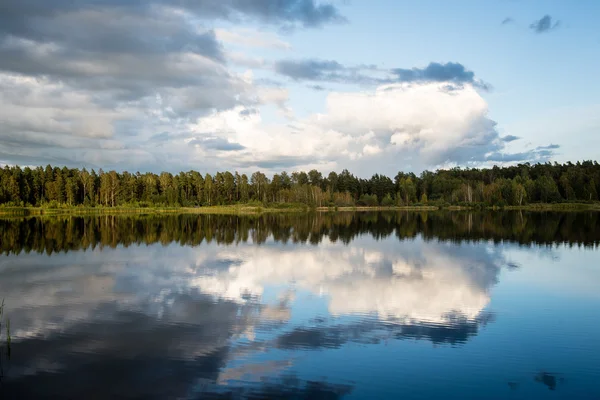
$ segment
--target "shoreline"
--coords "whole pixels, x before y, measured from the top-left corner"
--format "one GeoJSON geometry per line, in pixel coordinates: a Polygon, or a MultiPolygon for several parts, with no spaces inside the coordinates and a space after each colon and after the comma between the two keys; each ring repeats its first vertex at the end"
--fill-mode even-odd
{"type": "Polygon", "coordinates": [[[227,215],[249,215],[267,213],[290,213],[307,212],[309,207],[292,206],[294,207],[268,207],[249,205],[231,205],[227,206],[178,207],[72,207],[58,208],[28,207],[14,207],[0,208],[0,217],[59,216],[69,215],[82,216],[116,215],[147,214],[204,214],[227,215]]]}
{"type": "Polygon", "coordinates": [[[600,203],[560,203],[556,204],[531,204],[520,206],[490,207],[481,208],[476,206],[472,207],[455,205],[441,206],[430,205],[400,206],[357,206],[335,207],[319,207],[313,208],[300,204],[290,204],[262,206],[249,204],[245,205],[209,206],[193,207],[70,207],[58,208],[28,207],[0,207],[0,217],[56,216],[63,215],[89,216],[100,215],[137,214],[204,214],[227,215],[254,215],[268,213],[304,213],[317,212],[321,213],[350,212],[405,211],[421,212],[440,211],[560,211],[564,212],[573,211],[600,211],[600,203]]]}

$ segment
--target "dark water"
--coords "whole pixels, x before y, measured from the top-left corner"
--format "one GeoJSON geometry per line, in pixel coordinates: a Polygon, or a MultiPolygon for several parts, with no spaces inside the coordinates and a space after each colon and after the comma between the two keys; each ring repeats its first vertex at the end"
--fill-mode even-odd
{"type": "Polygon", "coordinates": [[[7,360],[3,347],[0,397],[32,399],[43,398],[100,399],[109,398],[182,399],[600,399],[600,219],[598,213],[497,213],[358,213],[253,217],[213,216],[115,217],[0,220],[0,298],[4,298],[12,332],[11,357],[7,360]]]}

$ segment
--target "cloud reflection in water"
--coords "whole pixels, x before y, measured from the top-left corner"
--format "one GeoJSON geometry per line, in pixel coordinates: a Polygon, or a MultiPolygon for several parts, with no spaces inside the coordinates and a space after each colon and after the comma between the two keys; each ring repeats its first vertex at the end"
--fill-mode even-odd
{"type": "Polygon", "coordinates": [[[0,290],[6,294],[15,324],[14,347],[15,360],[7,389],[15,394],[77,396],[90,392],[102,396],[187,397],[210,393],[216,398],[227,396],[283,396],[295,381],[296,392],[316,397],[323,395],[341,396],[351,390],[350,382],[305,381],[295,376],[295,358],[305,350],[339,348],[350,342],[372,344],[391,339],[424,339],[435,343],[462,344],[478,332],[479,327],[493,318],[485,309],[501,268],[507,264],[501,249],[485,243],[454,244],[417,239],[402,241],[390,237],[377,241],[361,236],[347,245],[324,240],[317,246],[294,244],[283,245],[270,241],[260,246],[240,242],[237,246],[203,245],[198,247],[162,246],[158,245],[88,251],[52,255],[29,254],[5,257],[0,264],[0,290]],[[145,385],[148,381],[160,383],[158,391],[145,385]]]}

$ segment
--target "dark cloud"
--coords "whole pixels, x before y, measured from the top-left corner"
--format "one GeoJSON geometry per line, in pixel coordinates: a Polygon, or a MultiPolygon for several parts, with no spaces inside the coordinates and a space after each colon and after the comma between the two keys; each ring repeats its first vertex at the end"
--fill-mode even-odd
{"type": "Polygon", "coordinates": [[[507,135],[503,137],[500,139],[504,142],[510,142],[515,141],[521,139],[520,137],[513,135],[507,135]]]}
{"type": "Polygon", "coordinates": [[[310,85],[306,87],[316,91],[323,91],[327,90],[326,88],[320,85],[310,85]]]}
{"type": "MultiPolygon", "coordinates": [[[[42,16],[25,12],[21,15],[16,15],[18,23],[7,23],[0,26],[0,37],[3,41],[4,50],[18,47],[19,40],[25,39],[42,44],[51,42],[65,47],[59,51],[62,57],[72,58],[83,52],[89,55],[96,53],[104,53],[116,55],[148,55],[152,54],[163,55],[183,51],[195,53],[223,62],[224,58],[220,44],[217,42],[213,31],[198,32],[192,25],[183,23],[180,17],[173,13],[160,12],[151,8],[133,9],[129,7],[116,7],[95,8],[88,2],[78,2],[78,6],[73,9],[62,10],[58,9],[50,16],[42,16]]],[[[9,18],[5,15],[1,18],[9,18]]]]}
{"type": "Polygon", "coordinates": [[[557,28],[561,22],[557,20],[553,23],[551,15],[545,15],[540,19],[535,21],[530,25],[530,29],[537,33],[542,33],[550,31],[557,28]]]}
{"type": "Polygon", "coordinates": [[[513,18],[509,17],[507,17],[500,23],[503,25],[510,24],[515,22],[513,18]]]}
{"type": "Polygon", "coordinates": [[[427,67],[423,68],[404,69],[400,68],[390,70],[396,77],[398,82],[452,82],[458,84],[463,84],[468,83],[486,89],[490,86],[480,81],[476,80],[474,72],[467,70],[461,63],[448,62],[444,64],[435,62],[431,62],[427,67]]]}
{"type": "Polygon", "coordinates": [[[132,0],[83,0],[79,1],[63,0],[54,0],[50,2],[43,0],[4,0],[2,6],[2,13],[7,23],[3,25],[15,30],[22,27],[22,21],[18,19],[25,15],[38,18],[51,18],[62,13],[77,12],[88,9],[114,8],[122,11],[137,14],[144,13],[157,6],[177,7],[192,13],[196,18],[203,19],[221,18],[235,21],[248,18],[271,24],[299,24],[305,27],[319,27],[329,23],[346,21],[336,6],[327,2],[318,3],[314,0],[280,0],[276,1],[266,0],[200,0],[173,2],[169,0],[150,0],[146,1],[132,0]]]}
{"type": "Polygon", "coordinates": [[[197,145],[207,150],[228,151],[237,151],[245,149],[245,147],[238,143],[230,142],[226,139],[221,137],[216,137],[210,136],[197,139],[194,139],[188,142],[189,145],[193,146],[197,145]]]}
{"type": "MultiPolygon", "coordinates": [[[[314,0],[280,0],[276,1],[266,0],[197,0],[192,2],[185,2],[187,8],[201,18],[219,18],[236,20],[240,18],[252,18],[264,23],[292,25],[299,24],[307,28],[318,27],[331,23],[345,22],[346,20],[340,13],[337,7],[330,3],[326,2],[319,3],[314,0]]],[[[170,4],[170,1],[163,0],[160,2],[170,4]]]]}
{"type": "MultiPolygon", "coordinates": [[[[260,0],[228,0],[217,2],[206,0],[197,3],[206,3],[211,8],[213,8],[224,17],[228,17],[235,14],[240,14],[255,17],[265,22],[274,23],[299,23],[306,27],[319,27],[331,22],[345,22],[346,20],[335,6],[329,3],[323,3],[319,4],[314,0],[280,0],[276,1],[260,0]],[[218,3],[217,7],[213,6],[218,3]]],[[[203,9],[198,11],[202,13],[203,9]]]]}

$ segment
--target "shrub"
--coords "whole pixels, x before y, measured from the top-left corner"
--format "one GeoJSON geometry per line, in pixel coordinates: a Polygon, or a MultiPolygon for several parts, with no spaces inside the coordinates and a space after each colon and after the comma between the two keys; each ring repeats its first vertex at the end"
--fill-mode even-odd
{"type": "Polygon", "coordinates": [[[362,206],[377,206],[378,204],[377,196],[373,194],[374,195],[370,195],[364,194],[362,195],[361,195],[357,203],[357,205],[362,206]]]}
{"type": "Polygon", "coordinates": [[[390,207],[394,205],[394,200],[389,193],[382,199],[381,205],[386,207],[390,207]]]}

